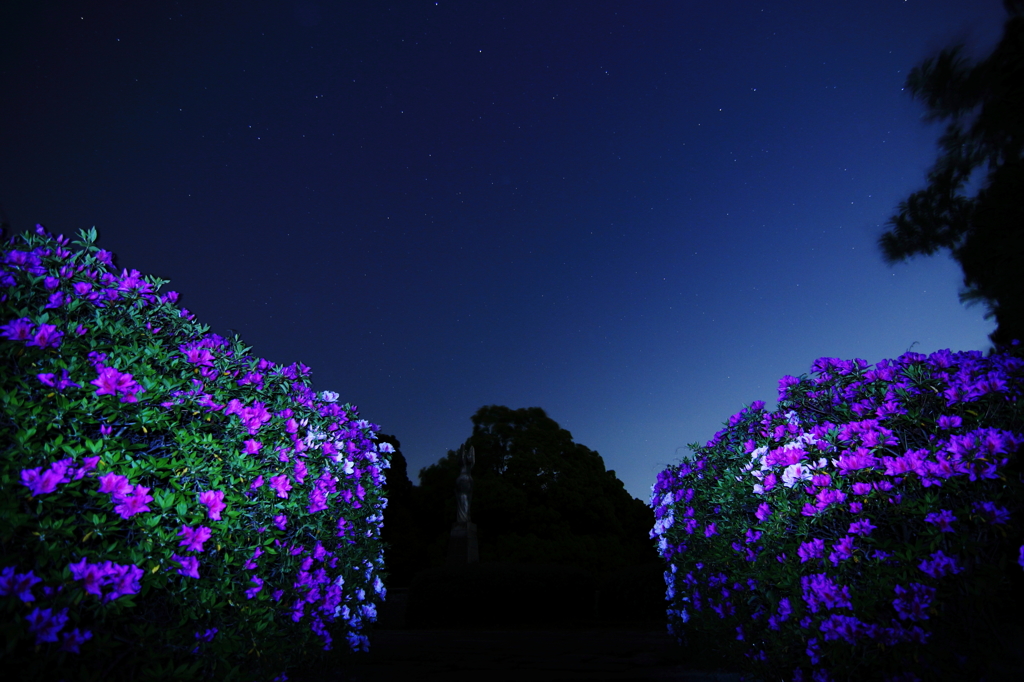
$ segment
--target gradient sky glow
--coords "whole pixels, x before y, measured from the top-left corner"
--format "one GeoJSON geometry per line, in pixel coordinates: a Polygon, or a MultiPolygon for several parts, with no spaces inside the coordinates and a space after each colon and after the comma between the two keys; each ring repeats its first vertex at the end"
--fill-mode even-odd
{"type": "Polygon", "coordinates": [[[258,358],[310,365],[315,390],[332,390],[401,443],[412,476],[471,435],[470,417],[481,405],[540,406],[579,442],[599,452],[633,495],[647,501],[658,471],[710,438],[730,415],[756,399],[773,405],[780,376],[805,373],[819,356],[881,360],[907,351],[987,349],[994,322],[957,302],[961,271],[946,255],[886,267],[875,244],[899,201],[923,185],[941,128],[921,122],[922,107],[901,90],[909,69],[953,42],[966,42],[968,55],[981,58],[999,39],[1005,14],[1000,0],[848,0],[616,2],[265,2],[67,2],[11,0],[0,11],[0,204],[17,233],[42,222],[54,235],[97,226],[100,246],[116,253],[116,266],[168,279],[183,305],[220,335],[235,329],[258,358]]]}

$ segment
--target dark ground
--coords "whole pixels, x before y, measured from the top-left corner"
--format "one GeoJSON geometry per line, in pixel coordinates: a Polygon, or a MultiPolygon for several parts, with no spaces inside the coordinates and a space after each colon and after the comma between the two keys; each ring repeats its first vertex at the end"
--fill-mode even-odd
{"type": "Polygon", "coordinates": [[[391,591],[371,640],[369,653],[340,655],[334,668],[303,671],[290,676],[291,682],[381,682],[395,680],[413,680],[427,682],[500,682],[582,680],[668,680],[695,682],[738,682],[740,675],[699,671],[688,665],[680,648],[663,623],[655,622],[624,623],[589,621],[532,629],[526,627],[474,629],[407,629],[404,619],[404,590],[391,591]]]}

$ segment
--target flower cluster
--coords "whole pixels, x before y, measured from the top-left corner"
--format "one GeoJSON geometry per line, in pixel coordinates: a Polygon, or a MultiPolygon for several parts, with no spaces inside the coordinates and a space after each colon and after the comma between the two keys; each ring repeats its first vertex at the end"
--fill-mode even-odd
{"type": "MultiPolygon", "coordinates": [[[[0,575],[0,596],[11,599],[11,611],[37,646],[52,644],[81,663],[79,671],[97,669],[98,662],[123,655],[117,642],[149,643],[148,653],[163,651],[171,668],[195,662],[174,657],[184,650],[213,678],[239,666],[270,676],[308,655],[307,636],[330,648],[328,624],[341,620],[349,647],[362,651],[369,644],[362,630],[377,617],[374,600],[386,596],[378,573],[383,563],[379,521],[386,501],[380,495],[390,447],[375,443],[376,426],[358,418],[355,407],[337,404],[337,393],[314,393],[309,386],[309,368],[299,363],[285,368],[248,355],[245,346],[208,332],[187,311],[175,308],[177,293],[157,294],[162,283],[133,271],[112,272],[112,254],[94,247],[95,230],[82,233],[79,252],[39,228],[18,247],[14,238],[0,253],[0,358],[6,367],[0,385],[15,430],[0,462],[2,479],[17,482],[0,497],[0,515],[12,524],[1,548],[8,564],[0,575]],[[180,627],[171,612],[195,623],[196,637],[180,627]]],[[[71,674],[70,661],[41,655],[23,662],[44,677],[52,664],[71,674]]]]}
{"type": "Polygon", "coordinates": [[[716,640],[730,632],[735,650],[762,676],[800,679],[904,671],[926,659],[919,648],[932,640],[934,617],[961,607],[953,579],[985,585],[985,566],[1004,564],[1010,554],[1024,568],[1024,535],[1020,521],[1022,481],[1010,463],[1021,456],[1023,416],[1016,404],[1024,385],[1024,362],[1013,354],[940,351],[929,356],[912,353],[871,366],[863,360],[818,359],[810,377],[784,377],[780,382],[779,407],[770,413],[760,401],[738,413],[704,446],[692,445],[696,457],[661,472],[651,492],[656,522],[651,534],[671,569],[665,572],[671,632],[716,640]]]}

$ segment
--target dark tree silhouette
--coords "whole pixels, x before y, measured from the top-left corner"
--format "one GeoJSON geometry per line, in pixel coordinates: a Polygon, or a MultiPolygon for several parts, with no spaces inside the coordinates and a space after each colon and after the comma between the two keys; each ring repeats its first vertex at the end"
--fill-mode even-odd
{"type": "MultiPolygon", "coordinates": [[[[478,525],[481,562],[553,563],[581,567],[597,573],[633,565],[659,561],[649,534],[654,522],[653,512],[642,501],[632,498],[612,471],[607,471],[599,454],[573,441],[572,435],[538,408],[511,409],[503,406],[484,406],[472,417],[473,433],[462,446],[475,448],[473,520],[478,525]]],[[[450,450],[445,458],[421,471],[422,504],[423,520],[441,517],[441,533],[445,538],[455,517],[454,481],[459,471],[456,453],[450,450]]]]}
{"type": "Polygon", "coordinates": [[[1024,147],[1024,0],[1003,0],[1009,16],[1000,42],[986,59],[974,65],[961,55],[962,46],[951,47],[913,69],[906,80],[906,88],[927,106],[927,121],[949,121],[939,141],[942,153],[928,175],[928,186],[899,204],[898,213],[889,220],[890,229],[878,241],[888,264],[948,248],[964,273],[964,288],[959,296],[963,303],[984,303],[998,327],[989,337],[995,345],[1005,346],[1016,340],[1024,341],[1024,147]],[[964,192],[975,171],[987,170],[982,189],[973,198],[964,192]]]}
{"type": "Polygon", "coordinates": [[[427,542],[422,533],[417,511],[416,496],[417,491],[408,477],[406,461],[401,451],[400,441],[393,436],[377,433],[377,441],[391,443],[395,451],[391,456],[391,466],[386,472],[386,480],[383,487],[388,503],[385,509],[381,537],[385,547],[385,563],[389,586],[408,586],[417,571],[424,567],[421,557],[425,554],[427,542]]]}

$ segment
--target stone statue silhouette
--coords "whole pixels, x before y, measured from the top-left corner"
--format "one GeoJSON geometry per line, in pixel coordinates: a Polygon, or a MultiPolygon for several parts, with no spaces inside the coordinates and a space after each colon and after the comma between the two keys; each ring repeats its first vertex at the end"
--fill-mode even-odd
{"type": "Polygon", "coordinates": [[[468,451],[460,448],[458,455],[461,462],[461,471],[456,480],[457,514],[457,524],[470,524],[470,507],[472,496],[473,483],[470,471],[475,463],[475,450],[471,446],[468,451]]]}

